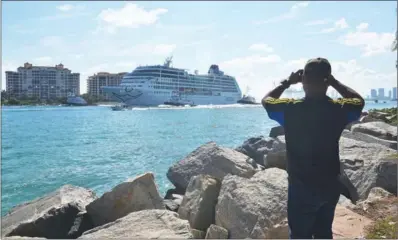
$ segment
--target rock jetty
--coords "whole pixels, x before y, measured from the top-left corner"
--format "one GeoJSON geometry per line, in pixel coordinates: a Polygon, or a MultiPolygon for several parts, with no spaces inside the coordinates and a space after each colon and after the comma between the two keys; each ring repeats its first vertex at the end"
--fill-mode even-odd
{"type": "MultiPolygon", "coordinates": [[[[241,238],[284,239],[288,238],[287,212],[287,190],[286,151],[283,127],[275,127],[268,137],[259,136],[248,139],[235,149],[219,146],[213,142],[206,143],[170,167],[167,173],[168,178],[175,188],[168,190],[166,196],[162,197],[159,192],[153,174],[149,172],[126,180],[101,196],[96,196],[91,190],[76,186],[67,185],[41,198],[15,207],[6,216],[2,217],[2,238],[11,239],[50,239],[151,238],[216,239],[241,238]]],[[[373,113],[350,126],[343,134],[340,140],[341,170],[343,178],[342,183],[346,186],[347,192],[343,192],[335,216],[333,231],[335,238],[364,238],[377,221],[387,215],[394,216],[388,224],[397,224],[398,219],[397,196],[397,128],[389,123],[375,118],[379,116],[387,120],[386,115],[373,113]],[[354,196],[359,201],[349,201],[344,196],[354,196]]]]}

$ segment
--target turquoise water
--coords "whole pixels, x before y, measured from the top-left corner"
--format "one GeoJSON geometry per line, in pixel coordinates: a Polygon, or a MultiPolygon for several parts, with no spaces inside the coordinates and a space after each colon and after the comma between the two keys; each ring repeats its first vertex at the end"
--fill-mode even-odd
{"type": "MultiPolygon", "coordinates": [[[[2,209],[2,215],[15,205],[34,199],[54,190],[65,184],[72,184],[93,189],[98,195],[130,177],[149,171],[154,173],[160,190],[163,194],[171,185],[165,176],[170,165],[179,160],[204,143],[214,141],[223,146],[235,147],[241,144],[249,137],[268,134],[270,129],[277,124],[269,119],[261,106],[233,106],[219,106],[188,108],[145,108],[128,111],[113,111],[108,107],[2,107],[2,114],[2,209]]],[[[367,104],[365,108],[381,108],[393,106],[397,103],[389,102],[385,104],[367,104]]]]}

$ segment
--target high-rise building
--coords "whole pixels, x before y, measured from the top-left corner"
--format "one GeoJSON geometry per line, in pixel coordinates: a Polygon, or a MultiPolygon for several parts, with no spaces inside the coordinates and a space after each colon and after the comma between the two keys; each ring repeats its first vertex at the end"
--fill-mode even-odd
{"type": "Polygon", "coordinates": [[[397,99],[397,87],[394,87],[392,90],[392,99],[397,99]]]}
{"type": "Polygon", "coordinates": [[[377,98],[377,93],[376,89],[371,89],[371,95],[370,93],[371,97],[372,98],[377,98]]]}
{"type": "Polygon", "coordinates": [[[122,79],[126,72],[116,73],[100,72],[96,74],[87,78],[87,93],[92,96],[101,96],[106,100],[110,100],[112,96],[110,96],[104,92],[103,93],[102,87],[105,86],[116,86],[120,85],[122,79]]]}
{"type": "Polygon", "coordinates": [[[391,99],[392,95],[392,91],[390,90],[389,89],[388,95],[388,99],[391,99]]]}
{"type": "Polygon", "coordinates": [[[34,66],[29,63],[25,63],[23,67],[19,67],[16,72],[12,71],[6,71],[6,90],[9,95],[16,98],[31,97],[42,99],[52,99],[66,97],[72,94],[80,95],[80,73],[73,73],[61,64],[56,65],[55,67],[47,66],[34,66]]]}
{"type": "Polygon", "coordinates": [[[378,91],[378,98],[385,98],[384,88],[379,88],[378,91]]]}

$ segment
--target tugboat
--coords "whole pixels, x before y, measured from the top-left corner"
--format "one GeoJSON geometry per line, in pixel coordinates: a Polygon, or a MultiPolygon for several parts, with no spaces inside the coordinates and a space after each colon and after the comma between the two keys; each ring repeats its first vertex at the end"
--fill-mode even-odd
{"type": "Polygon", "coordinates": [[[239,101],[238,99],[237,103],[244,104],[257,104],[254,97],[247,95],[243,95],[243,96],[239,101]]]}
{"type": "Polygon", "coordinates": [[[114,111],[123,111],[128,109],[128,106],[124,104],[119,104],[121,105],[117,105],[111,106],[111,109],[114,111]]]}
{"type": "Polygon", "coordinates": [[[74,106],[86,106],[87,104],[86,99],[85,101],[82,97],[76,96],[74,96],[76,95],[72,93],[71,92],[67,98],[67,105],[74,106]]]}
{"type": "Polygon", "coordinates": [[[257,104],[255,98],[247,94],[249,90],[249,87],[247,87],[246,92],[241,99],[237,101],[237,103],[242,104],[257,104]]]}
{"type": "Polygon", "coordinates": [[[196,106],[193,101],[187,100],[188,99],[183,99],[179,96],[175,95],[173,95],[169,100],[164,102],[164,105],[175,106],[187,106],[187,105],[192,107],[196,106]]]}

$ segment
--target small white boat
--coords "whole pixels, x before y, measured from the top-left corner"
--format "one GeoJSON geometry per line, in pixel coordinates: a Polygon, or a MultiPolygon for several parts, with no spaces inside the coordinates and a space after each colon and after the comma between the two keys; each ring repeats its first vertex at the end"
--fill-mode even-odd
{"type": "Polygon", "coordinates": [[[172,96],[168,101],[164,102],[164,105],[177,106],[192,106],[190,107],[196,106],[193,101],[187,99],[183,99],[179,96],[172,96]]]}
{"type": "Polygon", "coordinates": [[[120,104],[122,105],[117,105],[111,106],[111,109],[114,111],[123,111],[128,109],[128,106],[126,105],[120,104]]]}
{"type": "Polygon", "coordinates": [[[77,106],[86,106],[87,104],[86,100],[81,97],[77,96],[73,94],[69,94],[69,96],[67,98],[67,103],[68,105],[77,106]]]}

